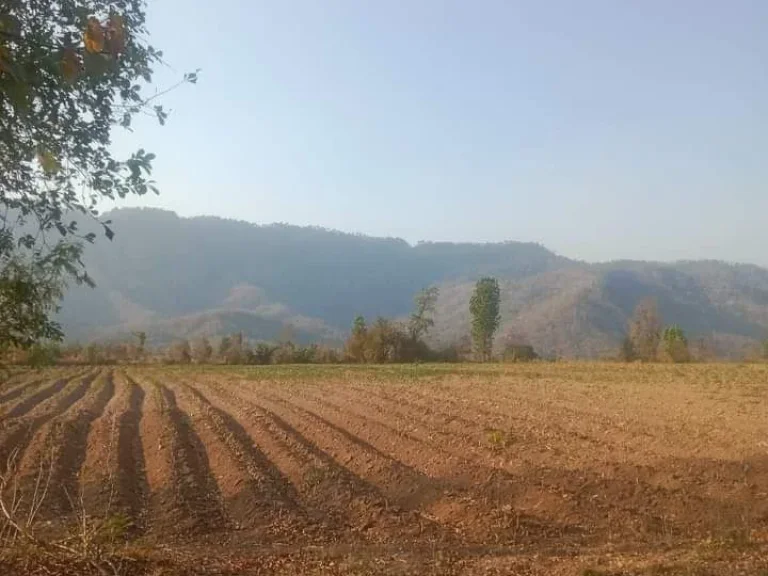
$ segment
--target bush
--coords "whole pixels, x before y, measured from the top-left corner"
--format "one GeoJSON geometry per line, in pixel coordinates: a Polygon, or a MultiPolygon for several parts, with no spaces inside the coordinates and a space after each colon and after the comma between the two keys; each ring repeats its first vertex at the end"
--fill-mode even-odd
{"type": "Polygon", "coordinates": [[[295,362],[296,352],[296,346],[290,341],[288,342],[284,342],[275,348],[272,355],[272,363],[277,364],[290,364],[295,362]]]}
{"type": "Polygon", "coordinates": [[[527,344],[513,344],[506,346],[503,355],[504,362],[529,362],[538,359],[539,357],[532,346],[527,344]]]}
{"type": "Polygon", "coordinates": [[[55,343],[36,343],[31,346],[27,352],[27,364],[36,368],[47,366],[51,366],[56,364],[61,355],[61,351],[59,345],[55,343]]]}
{"type": "Polygon", "coordinates": [[[422,340],[415,337],[401,324],[385,318],[379,317],[373,325],[368,327],[362,317],[358,317],[355,321],[351,334],[345,346],[346,359],[351,362],[362,363],[399,363],[432,360],[436,356],[422,340]]]}
{"type": "Polygon", "coordinates": [[[276,347],[266,343],[260,342],[254,348],[249,358],[250,362],[257,365],[267,365],[272,363],[274,354],[276,347]]]}

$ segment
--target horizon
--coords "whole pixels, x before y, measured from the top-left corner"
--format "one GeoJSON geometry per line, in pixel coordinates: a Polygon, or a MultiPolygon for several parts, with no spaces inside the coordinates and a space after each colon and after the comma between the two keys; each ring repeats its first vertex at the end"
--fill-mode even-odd
{"type": "MultiPolygon", "coordinates": [[[[672,265],[678,263],[701,263],[710,262],[736,266],[753,266],[768,270],[768,266],[748,262],[708,258],[699,258],[695,259],[685,258],[670,260],[618,258],[610,260],[584,260],[559,252],[540,242],[521,239],[510,239],[494,241],[457,241],[421,239],[413,242],[401,237],[374,235],[367,233],[308,224],[296,224],[288,222],[257,222],[234,217],[221,216],[214,214],[204,214],[182,215],[169,208],[156,207],[143,205],[144,206],[125,206],[112,208],[100,214],[100,218],[113,212],[152,211],[169,213],[180,219],[188,220],[208,218],[259,227],[276,227],[283,226],[302,229],[313,229],[350,236],[383,240],[402,241],[412,248],[423,244],[470,245],[475,246],[513,244],[538,246],[559,257],[564,258],[574,263],[592,265],[630,263],[655,263],[672,265]]],[[[119,227],[114,232],[119,235],[119,227]]]]}

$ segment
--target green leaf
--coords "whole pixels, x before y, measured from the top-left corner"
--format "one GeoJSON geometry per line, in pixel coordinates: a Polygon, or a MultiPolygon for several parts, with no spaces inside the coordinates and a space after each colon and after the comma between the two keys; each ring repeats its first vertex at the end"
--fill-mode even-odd
{"type": "Polygon", "coordinates": [[[15,16],[8,14],[0,15],[0,31],[4,32],[10,35],[18,36],[21,32],[21,25],[19,20],[15,16]]]}
{"type": "Polygon", "coordinates": [[[110,67],[110,62],[109,57],[99,53],[86,52],[83,58],[85,70],[88,75],[98,77],[106,74],[110,67]]]}
{"type": "Polygon", "coordinates": [[[37,158],[44,172],[49,175],[57,173],[62,168],[58,160],[50,150],[43,149],[38,152],[37,158]]]}

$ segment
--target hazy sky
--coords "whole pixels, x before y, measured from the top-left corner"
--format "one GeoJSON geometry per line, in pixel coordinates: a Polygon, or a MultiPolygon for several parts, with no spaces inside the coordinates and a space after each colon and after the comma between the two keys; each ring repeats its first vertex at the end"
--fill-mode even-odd
{"type": "Polygon", "coordinates": [[[768,264],[768,1],[597,1],[278,0],[149,0],[149,24],[153,42],[172,66],[156,76],[161,88],[189,69],[202,68],[200,84],[179,89],[164,99],[174,112],[164,129],[142,121],[133,134],[116,138],[118,148],[143,146],[158,154],[155,175],[163,194],[140,202],[172,209],[183,215],[213,214],[262,223],[278,221],[418,240],[492,241],[509,240],[537,241],[566,256],[590,260],[622,258],[669,259],[707,257],[768,264]]]}

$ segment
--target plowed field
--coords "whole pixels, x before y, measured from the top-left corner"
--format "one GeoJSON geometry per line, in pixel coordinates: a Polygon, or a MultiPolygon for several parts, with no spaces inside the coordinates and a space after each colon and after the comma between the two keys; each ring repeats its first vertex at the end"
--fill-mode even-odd
{"type": "MultiPolygon", "coordinates": [[[[765,367],[728,365],[648,366],[597,364],[533,364],[512,366],[182,368],[165,367],[66,368],[16,375],[0,387],[0,458],[23,500],[17,514],[27,519],[33,492],[51,477],[34,520],[44,535],[67,534],[82,516],[120,519],[119,540],[126,559],[125,574],[560,574],[567,575],[680,574],[768,574],[768,371],[765,367]]],[[[20,573],[19,563],[4,565],[20,573]]]]}

